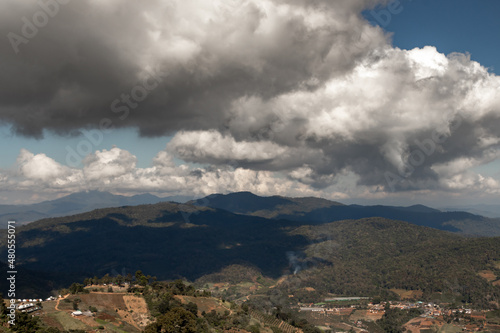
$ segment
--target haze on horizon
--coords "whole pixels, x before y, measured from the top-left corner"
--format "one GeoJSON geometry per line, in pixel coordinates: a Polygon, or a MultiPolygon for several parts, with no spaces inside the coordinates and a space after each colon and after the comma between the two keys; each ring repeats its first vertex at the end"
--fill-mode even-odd
{"type": "MultiPolygon", "coordinates": [[[[404,49],[393,44],[393,35],[383,28],[399,15],[409,15],[418,1],[350,0],[214,0],[155,0],[144,3],[113,0],[44,0],[28,3],[9,0],[0,3],[0,30],[5,37],[1,42],[0,111],[2,158],[0,165],[0,204],[38,202],[89,189],[122,194],[152,193],[160,196],[181,195],[201,197],[208,194],[249,191],[259,195],[314,196],[344,202],[404,204],[424,203],[433,207],[474,203],[498,204],[500,192],[500,77],[489,67],[476,61],[474,54],[456,52],[442,53],[433,45],[404,49]]],[[[499,9],[494,1],[483,1],[480,10],[499,9]]],[[[494,42],[482,47],[487,53],[499,52],[494,42]]],[[[488,26],[487,18],[468,23],[488,26]]]]}

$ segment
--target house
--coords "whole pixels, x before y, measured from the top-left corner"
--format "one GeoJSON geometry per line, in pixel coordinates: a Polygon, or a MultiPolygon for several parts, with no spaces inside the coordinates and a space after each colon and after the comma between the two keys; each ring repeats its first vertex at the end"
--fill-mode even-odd
{"type": "Polygon", "coordinates": [[[73,311],[71,315],[75,317],[77,316],[81,316],[83,314],[82,311],[78,310],[77,311],[73,311]]]}
{"type": "Polygon", "coordinates": [[[24,310],[35,306],[34,305],[33,303],[26,303],[28,304],[23,304],[18,306],[19,311],[20,310],[24,310]]]}

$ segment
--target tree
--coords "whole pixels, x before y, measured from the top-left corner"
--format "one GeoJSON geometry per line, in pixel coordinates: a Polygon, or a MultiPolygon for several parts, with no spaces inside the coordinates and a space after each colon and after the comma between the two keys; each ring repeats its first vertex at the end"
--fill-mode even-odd
{"type": "Polygon", "coordinates": [[[193,333],[197,332],[197,324],[196,317],[192,313],[181,307],[176,307],[169,311],[165,314],[159,317],[157,321],[147,326],[144,333],[170,332],[168,333],[193,333]]]}
{"type": "Polygon", "coordinates": [[[190,302],[189,303],[185,305],[186,310],[187,310],[192,313],[196,316],[197,316],[198,311],[198,307],[196,303],[190,302]]]}
{"type": "Polygon", "coordinates": [[[147,286],[147,285],[149,282],[150,275],[146,276],[142,273],[143,272],[139,270],[135,273],[135,277],[138,284],[142,286],[147,286]]]}
{"type": "Polygon", "coordinates": [[[101,279],[103,284],[109,284],[111,281],[111,276],[110,278],[109,274],[105,274],[107,275],[104,275],[102,279],[101,279]]]}
{"type": "Polygon", "coordinates": [[[142,271],[141,270],[137,270],[135,273],[135,278],[138,283],[144,275],[142,271]]]}
{"type": "Polygon", "coordinates": [[[81,284],[78,283],[74,283],[70,286],[69,291],[72,294],[76,294],[80,292],[84,292],[84,286],[81,284]]]}
{"type": "Polygon", "coordinates": [[[253,325],[249,327],[249,331],[252,333],[260,333],[261,331],[260,332],[260,327],[256,324],[257,325],[253,325]]]}
{"type": "Polygon", "coordinates": [[[7,319],[8,310],[6,305],[5,305],[3,297],[0,294],[0,319],[2,322],[7,319]]]}
{"type": "Polygon", "coordinates": [[[115,278],[115,280],[117,284],[117,285],[121,287],[122,286],[124,281],[124,277],[122,275],[118,274],[115,278]]]}
{"type": "Polygon", "coordinates": [[[40,327],[39,325],[39,321],[38,317],[33,317],[29,314],[21,312],[17,312],[16,315],[16,324],[11,326],[10,329],[13,331],[23,333],[28,333],[37,332],[40,327]]]}

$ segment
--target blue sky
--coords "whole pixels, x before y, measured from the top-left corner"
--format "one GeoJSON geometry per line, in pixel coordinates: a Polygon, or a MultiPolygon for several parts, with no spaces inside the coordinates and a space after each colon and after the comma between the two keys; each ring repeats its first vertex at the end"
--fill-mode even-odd
{"type": "MultiPolygon", "coordinates": [[[[10,126],[5,125],[0,127],[0,133],[2,152],[2,159],[0,163],[0,168],[8,168],[14,166],[18,155],[21,149],[26,149],[35,154],[43,153],[60,163],[65,164],[68,153],[67,146],[76,151],[78,145],[82,140],[89,141],[84,137],[80,136],[76,137],[65,137],[63,138],[48,131],[45,131],[44,138],[39,140],[16,135],[10,130],[10,126]]],[[[150,166],[153,159],[159,151],[164,150],[170,137],[140,138],[135,129],[115,129],[103,135],[103,139],[101,143],[97,145],[91,145],[94,150],[110,149],[114,146],[128,150],[137,157],[137,166],[145,168],[150,166]]]]}
{"type": "MultiPolygon", "coordinates": [[[[391,16],[388,20],[385,15],[380,21],[367,10],[364,16],[371,22],[377,24],[393,34],[393,44],[399,48],[408,49],[430,45],[436,46],[439,52],[447,54],[454,52],[470,53],[472,59],[491,69],[496,74],[500,74],[500,1],[490,0],[401,0],[397,12],[402,8],[400,13],[391,16]]],[[[381,8],[377,8],[374,12],[379,13],[381,8]]]]}

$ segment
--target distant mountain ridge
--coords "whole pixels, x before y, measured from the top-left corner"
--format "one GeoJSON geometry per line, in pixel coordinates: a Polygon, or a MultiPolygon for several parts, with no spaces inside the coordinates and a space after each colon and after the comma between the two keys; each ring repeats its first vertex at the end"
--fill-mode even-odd
{"type": "Polygon", "coordinates": [[[213,194],[200,199],[190,201],[187,203],[199,206],[208,206],[214,208],[222,209],[239,214],[247,214],[270,218],[274,218],[281,214],[288,213],[296,213],[300,214],[322,208],[328,208],[334,206],[345,206],[341,203],[321,198],[309,197],[293,198],[278,196],[261,197],[250,192],[236,192],[228,194],[213,194]]]}
{"type": "Polygon", "coordinates": [[[344,220],[377,217],[403,221],[422,226],[430,227],[441,230],[456,232],[473,236],[500,236],[500,219],[493,219],[471,213],[457,211],[445,212],[422,205],[414,205],[406,207],[378,205],[374,206],[346,205],[320,198],[290,198],[278,196],[266,197],[261,197],[249,192],[239,192],[227,194],[215,194],[196,200],[190,201],[191,204],[227,210],[234,213],[243,214],[275,219],[283,219],[292,221],[314,223],[325,223],[344,220]]]}
{"type": "Polygon", "coordinates": [[[149,194],[142,194],[129,197],[120,195],[115,195],[108,192],[93,191],[82,192],[74,193],[64,197],[57,199],[34,204],[24,205],[0,205],[0,220],[3,221],[0,228],[6,228],[6,220],[14,220],[21,224],[31,222],[45,218],[73,215],[90,211],[96,209],[123,206],[132,206],[158,203],[164,201],[188,200],[182,197],[172,197],[162,198],[149,194]]]}
{"type": "MultiPolygon", "coordinates": [[[[475,236],[500,236],[500,218],[490,218],[464,211],[442,211],[419,204],[406,207],[375,205],[377,206],[347,205],[326,199],[311,197],[295,198],[280,196],[273,196],[265,197],[256,195],[250,192],[237,192],[228,194],[214,194],[198,199],[187,202],[196,206],[205,206],[228,211],[232,213],[249,215],[277,220],[282,219],[304,223],[324,223],[348,219],[356,219],[372,217],[380,217],[404,221],[418,225],[475,236]]],[[[129,197],[98,191],[90,191],[71,194],[65,197],[54,200],[28,205],[0,205],[0,229],[6,228],[6,220],[16,220],[20,225],[42,219],[74,215],[92,211],[96,209],[126,206],[133,206],[171,201],[181,203],[185,202],[190,198],[182,196],[174,196],[162,198],[148,193],[129,197]]]]}
{"type": "Polygon", "coordinates": [[[447,211],[463,211],[478,215],[479,215],[491,218],[500,218],[500,205],[496,205],[479,204],[475,205],[464,206],[466,205],[447,207],[441,209],[447,211]]]}

